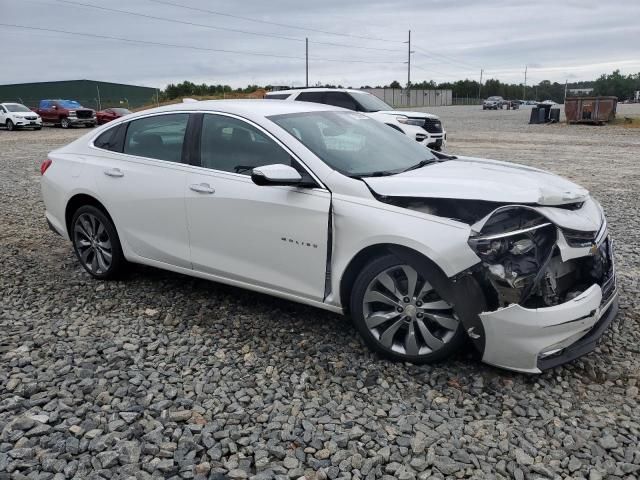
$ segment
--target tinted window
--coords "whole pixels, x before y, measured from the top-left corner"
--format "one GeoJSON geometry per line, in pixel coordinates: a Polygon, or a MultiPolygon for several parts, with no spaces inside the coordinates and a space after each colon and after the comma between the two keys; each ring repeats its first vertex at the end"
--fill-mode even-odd
{"type": "Polygon", "coordinates": [[[131,121],[127,130],[124,147],[124,153],[145,157],[175,162],[181,161],[185,133],[189,117],[186,113],[153,116],[131,121]]]}
{"type": "Polygon", "coordinates": [[[249,175],[254,167],[273,164],[292,165],[291,156],[272,140],[253,126],[245,122],[234,118],[217,115],[205,114],[203,120],[201,142],[201,165],[206,168],[249,175]]]}
{"type": "Polygon", "coordinates": [[[6,112],[5,108],[1,105],[0,106],[0,112],[5,113],[6,113],[6,112]]]}
{"type": "Polygon", "coordinates": [[[326,92],[325,95],[324,103],[335,106],[352,110],[356,110],[356,105],[353,99],[347,94],[343,92],[326,92]]]}
{"type": "Polygon", "coordinates": [[[43,108],[50,108],[52,103],[51,101],[41,101],[40,103],[40,107],[43,108]]]}
{"type": "Polygon", "coordinates": [[[109,129],[104,132],[98,136],[94,142],[95,147],[107,150],[120,152],[122,148],[122,135],[117,133],[125,126],[118,125],[118,126],[109,129]]]}
{"type": "Polygon", "coordinates": [[[297,101],[302,101],[318,103],[322,103],[324,93],[322,92],[304,92],[300,94],[294,99],[297,101]]]}
{"type": "Polygon", "coordinates": [[[267,99],[285,99],[289,97],[291,95],[289,94],[270,94],[265,97],[267,99]]]}

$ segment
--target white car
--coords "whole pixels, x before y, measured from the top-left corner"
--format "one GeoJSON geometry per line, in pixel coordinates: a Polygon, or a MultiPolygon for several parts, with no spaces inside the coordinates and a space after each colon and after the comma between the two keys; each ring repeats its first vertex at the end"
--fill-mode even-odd
{"type": "Polygon", "coordinates": [[[42,129],[42,120],[40,116],[24,105],[17,103],[0,103],[0,124],[10,131],[21,128],[32,128],[38,130],[42,129]]]}
{"type": "Polygon", "coordinates": [[[331,105],[359,112],[390,126],[430,148],[439,151],[446,146],[446,132],[441,121],[438,116],[423,112],[396,110],[377,97],[367,92],[352,89],[330,88],[305,88],[301,89],[282,90],[267,93],[265,98],[293,101],[303,101],[331,105]]]}
{"type": "Polygon", "coordinates": [[[441,360],[463,347],[468,336],[486,363],[524,372],[539,372],[589,352],[617,313],[617,294],[611,244],[602,208],[584,189],[558,176],[533,168],[491,160],[448,156],[425,148],[396,131],[360,113],[312,103],[257,100],[230,100],[186,103],[146,110],[114,121],[49,154],[41,166],[41,185],[48,223],[54,231],[71,241],[80,263],[96,279],[110,279],[120,274],[127,262],[135,262],[266,293],[351,316],[367,345],[391,358],[418,363],[441,360]]]}

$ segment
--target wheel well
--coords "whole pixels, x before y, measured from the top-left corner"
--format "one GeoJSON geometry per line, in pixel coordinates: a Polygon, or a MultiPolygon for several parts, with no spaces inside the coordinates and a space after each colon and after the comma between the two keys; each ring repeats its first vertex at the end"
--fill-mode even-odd
{"type": "Polygon", "coordinates": [[[71,238],[70,226],[71,228],[71,222],[74,214],[81,206],[90,205],[95,207],[102,211],[111,221],[113,224],[113,220],[110,216],[107,210],[98,200],[91,196],[86,194],[77,194],[71,198],[67,204],[65,211],[65,223],[68,234],[71,238]]]}
{"type": "Polygon", "coordinates": [[[342,307],[345,313],[349,314],[350,300],[351,294],[355,280],[366,264],[375,258],[389,254],[405,253],[414,256],[418,255],[426,262],[435,268],[444,276],[446,276],[440,267],[430,259],[419,252],[410,248],[394,244],[377,244],[365,248],[356,254],[350,262],[344,272],[340,284],[340,298],[342,307]]]}

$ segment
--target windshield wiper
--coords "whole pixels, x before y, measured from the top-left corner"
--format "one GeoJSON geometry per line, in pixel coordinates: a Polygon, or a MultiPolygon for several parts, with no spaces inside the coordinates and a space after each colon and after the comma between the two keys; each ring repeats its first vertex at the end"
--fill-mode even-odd
{"type": "Polygon", "coordinates": [[[393,171],[376,171],[372,172],[362,174],[350,175],[349,174],[349,178],[360,179],[367,177],[380,177],[394,175],[401,172],[393,171]]]}
{"type": "Polygon", "coordinates": [[[434,163],[438,160],[432,159],[426,159],[422,160],[416,164],[409,167],[401,172],[405,172],[421,168],[432,163],[434,163]]]}

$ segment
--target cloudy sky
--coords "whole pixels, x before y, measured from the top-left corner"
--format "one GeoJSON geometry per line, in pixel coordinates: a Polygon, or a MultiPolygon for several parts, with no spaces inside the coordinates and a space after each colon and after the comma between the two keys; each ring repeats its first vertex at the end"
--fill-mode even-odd
{"type": "Polygon", "coordinates": [[[303,85],[305,80],[305,36],[309,39],[309,83],[333,83],[353,86],[386,84],[394,80],[406,83],[407,31],[412,30],[412,81],[433,80],[438,82],[467,78],[478,79],[481,67],[486,78],[521,83],[528,64],[528,85],[546,79],[559,82],[591,79],[618,68],[624,73],[640,73],[640,0],[353,0],[271,0],[214,1],[207,0],[0,0],[0,84],[84,78],[161,87],[185,79],[200,83],[225,83],[236,87],[250,84],[303,85]]]}

